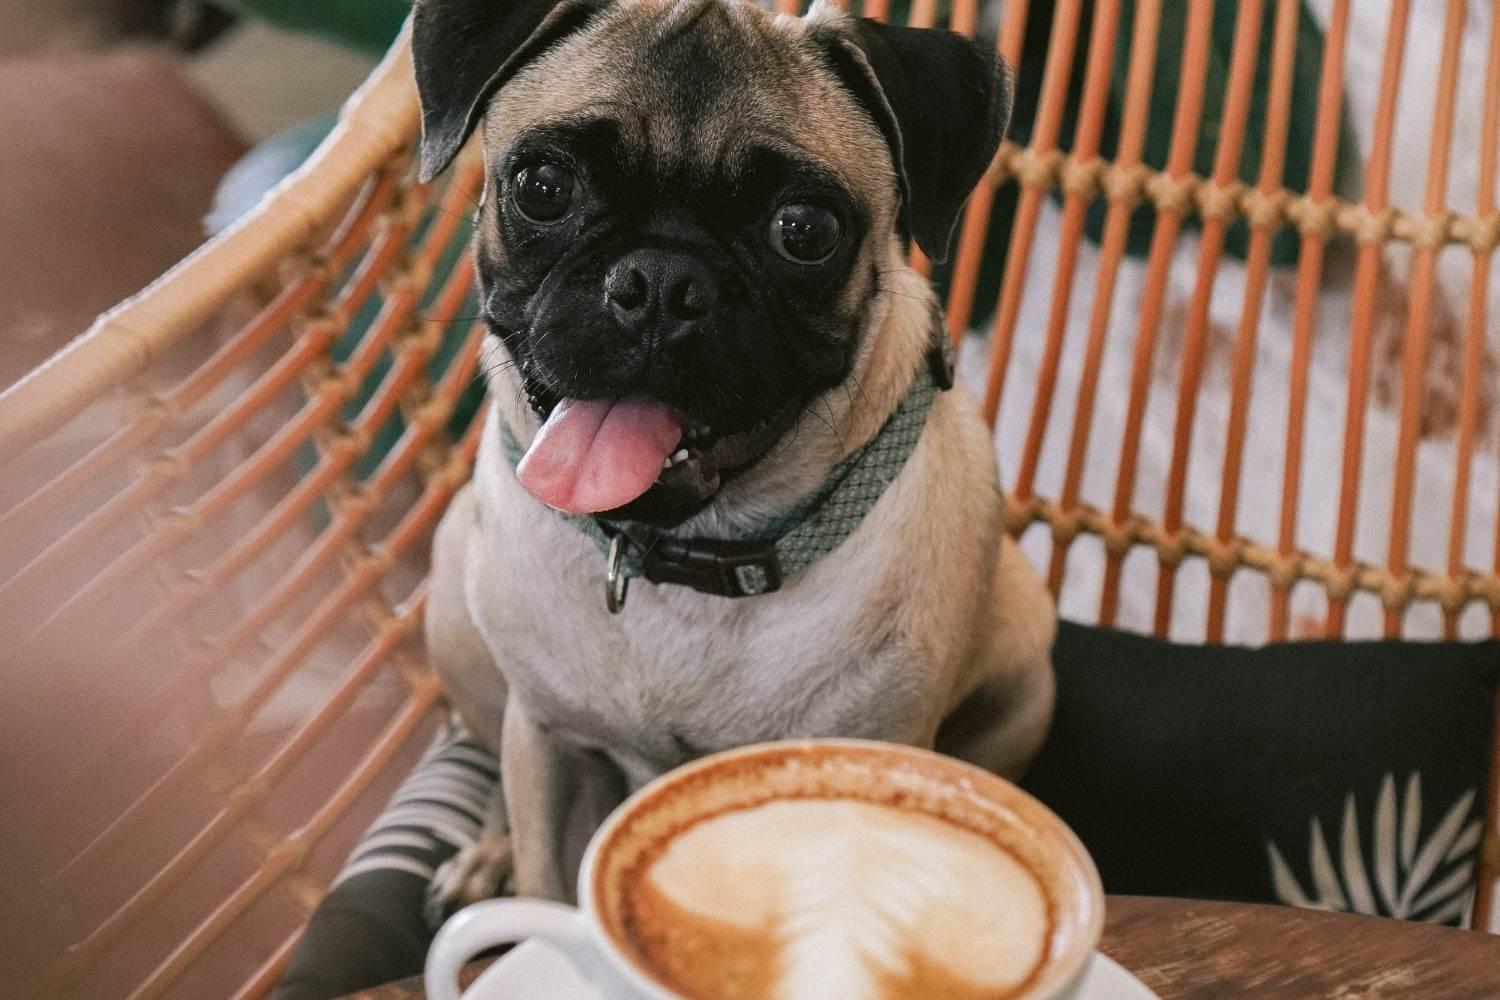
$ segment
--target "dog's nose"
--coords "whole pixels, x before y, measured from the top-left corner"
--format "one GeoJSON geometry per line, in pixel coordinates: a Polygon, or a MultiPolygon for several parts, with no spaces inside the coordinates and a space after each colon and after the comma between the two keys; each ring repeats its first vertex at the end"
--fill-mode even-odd
{"type": "Polygon", "coordinates": [[[673,251],[648,249],[631,252],[617,261],[606,275],[605,290],[610,310],[625,333],[644,342],[675,343],[691,335],[718,300],[718,287],[708,267],[690,255],[673,251]]]}

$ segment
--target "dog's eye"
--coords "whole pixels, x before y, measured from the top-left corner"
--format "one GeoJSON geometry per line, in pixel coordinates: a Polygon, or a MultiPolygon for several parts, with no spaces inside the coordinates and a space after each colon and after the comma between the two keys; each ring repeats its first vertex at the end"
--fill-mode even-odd
{"type": "Polygon", "coordinates": [[[524,218],[535,223],[553,223],[564,217],[572,207],[576,186],[574,174],[565,167],[551,162],[520,167],[514,177],[512,198],[515,207],[524,218]]]}
{"type": "Polygon", "coordinates": [[[790,203],[779,208],[772,219],[769,235],[771,246],[784,258],[798,264],[819,264],[831,257],[838,244],[840,233],[840,224],[836,215],[822,207],[806,203],[790,203]]]}

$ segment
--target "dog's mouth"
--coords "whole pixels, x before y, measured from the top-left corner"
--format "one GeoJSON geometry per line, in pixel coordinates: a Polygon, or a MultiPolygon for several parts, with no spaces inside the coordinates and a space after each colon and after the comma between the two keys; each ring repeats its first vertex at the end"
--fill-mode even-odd
{"type": "Polygon", "coordinates": [[[589,399],[547,399],[532,391],[529,401],[545,422],[516,469],[519,481],[536,498],[554,509],[572,514],[608,514],[623,520],[680,521],[707,502],[732,477],[752,465],[771,448],[794,419],[801,405],[794,399],[772,415],[744,429],[725,433],[667,403],[644,395],[589,399]]]}

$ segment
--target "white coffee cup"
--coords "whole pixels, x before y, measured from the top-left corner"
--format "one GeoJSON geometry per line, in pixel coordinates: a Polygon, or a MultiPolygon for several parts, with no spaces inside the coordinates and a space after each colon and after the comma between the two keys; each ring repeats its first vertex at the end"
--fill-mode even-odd
{"type": "MultiPolygon", "coordinates": [[[[914,822],[952,824],[955,836],[990,842],[980,850],[1011,855],[1045,896],[1045,938],[1035,965],[1005,1000],[1065,1000],[1073,996],[1102,932],[1103,895],[1096,869],[1080,842],[1053,813],[1009,782],[953,759],[905,747],[861,741],[817,740],[764,744],[713,755],[671,772],[640,790],[612,813],[590,842],[581,867],[578,909],[540,900],[502,899],[475,904],[454,916],[439,932],[426,960],[425,985],[430,1000],[460,1000],[459,971],[478,954],[500,945],[535,939],[559,951],[604,996],[614,1000],[683,1000],[668,981],[670,970],[653,966],[625,929],[631,907],[647,889],[641,871],[700,824],[731,814],[745,814],[768,804],[853,802],[893,810],[914,822]]],[[[961,935],[965,927],[944,924],[944,936],[961,935]]]]}

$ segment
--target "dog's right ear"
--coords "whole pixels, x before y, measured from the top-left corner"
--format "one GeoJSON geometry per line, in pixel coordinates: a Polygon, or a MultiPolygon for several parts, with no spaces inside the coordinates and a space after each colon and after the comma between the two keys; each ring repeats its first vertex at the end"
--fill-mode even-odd
{"type": "Polygon", "coordinates": [[[608,0],[416,0],[412,45],[422,115],[421,178],[425,183],[443,171],[450,164],[474,130],[492,95],[522,68],[558,40],[579,29],[607,4],[608,0]]]}

